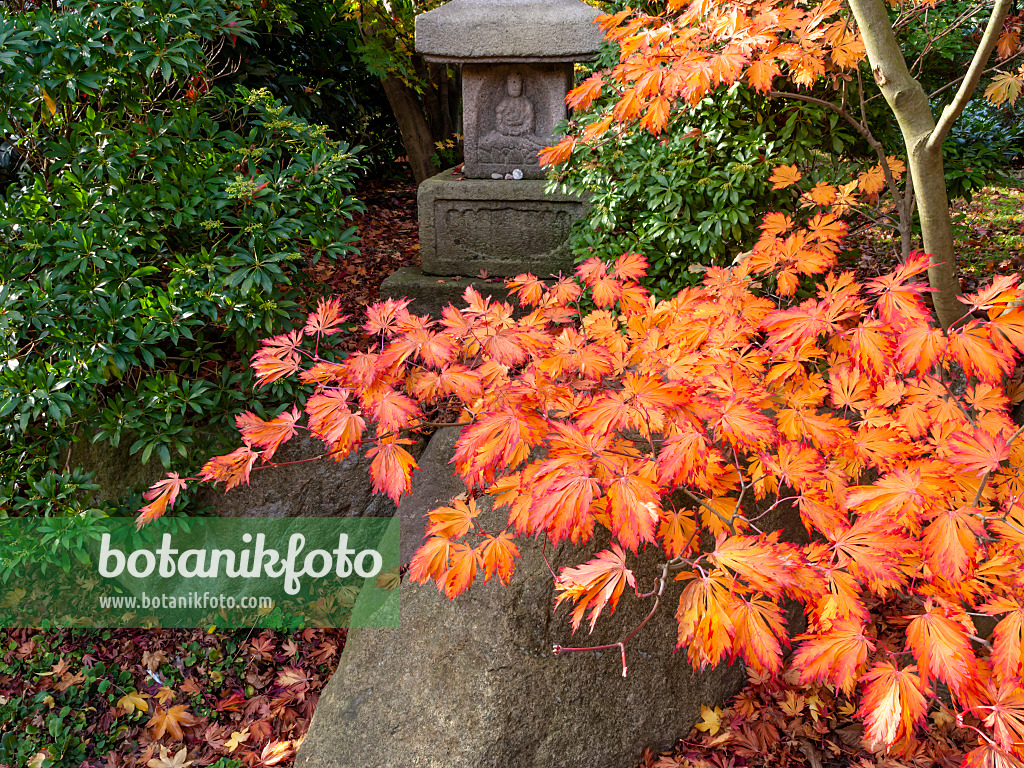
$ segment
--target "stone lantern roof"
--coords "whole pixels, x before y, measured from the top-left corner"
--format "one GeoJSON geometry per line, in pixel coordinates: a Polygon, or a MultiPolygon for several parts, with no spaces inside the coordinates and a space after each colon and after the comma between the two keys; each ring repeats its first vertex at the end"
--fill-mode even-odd
{"type": "Polygon", "coordinates": [[[429,61],[452,63],[494,63],[515,62],[538,63],[572,62],[592,58],[604,36],[595,21],[600,11],[578,0],[452,0],[437,8],[417,16],[415,22],[415,49],[429,61]]]}

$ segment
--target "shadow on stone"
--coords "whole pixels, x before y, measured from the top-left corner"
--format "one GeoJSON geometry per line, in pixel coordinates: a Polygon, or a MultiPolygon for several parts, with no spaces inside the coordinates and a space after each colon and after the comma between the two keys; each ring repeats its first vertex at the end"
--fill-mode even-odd
{"type": "MultiPolygon", "coordinates": [[[[602,616],[593,635],[587,635],[585,623],[573,637],[565,608],[553,615],[553,579],[539,548],[526,543],[512,585],[478,584],[453,602],[440,597],[433,585],[402,584],[400,630],[355,630],[350,632],[339,668],[322,695],[309,732],[297,759],[297,768],[433,768],[437,766],[504,768],[621,767],[632,766],[646,746],[665,747],[688,732],[703,705],[719,704],[737,691],[746,676],[737,664],[693,675],[684,653],[673,653],[677,630],[674,616],[679,590],[673,590],[649,624],[627,646],[628,677],[623,678],[619,651],[582,652],[551,656],[552,645],[577,646],[613,643],[639,624],[652,604],[625,594],[615,614],[602,616]]],[[[465,489],[449,464],[458,431],[448,428],[437,433],[425,450],[411,496],[400,504],[403,562],[407,561],[423,538],[424,514],[465,489]]],[[[563,547],[547,554],[552,567],[583,562],[598,546],[585,549],[563,547]]],[[[653,560],[635,569],[642,590],[650,590],[660,572],[653,560]]],[[[487,528],[489,515],[500,528],[506,514],[484,511],[482,521],[487,528]]]]}

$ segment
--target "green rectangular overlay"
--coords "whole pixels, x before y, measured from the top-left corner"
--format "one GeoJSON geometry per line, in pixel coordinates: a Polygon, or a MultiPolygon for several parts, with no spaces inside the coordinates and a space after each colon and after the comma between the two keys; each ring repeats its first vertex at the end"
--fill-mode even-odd
{"type": "Polygon", "coordinates": [[[95,518],[84,521],[55,518],[0,518],[0,628],[182,628],[191,627],[297,629],[312,627],[363,628],[397,628],[399,624],[399,526],[397,517],[336,518],[328,517],[253,518],[169,517],[157,519],[138,531],[130,518],[95,518]]]}

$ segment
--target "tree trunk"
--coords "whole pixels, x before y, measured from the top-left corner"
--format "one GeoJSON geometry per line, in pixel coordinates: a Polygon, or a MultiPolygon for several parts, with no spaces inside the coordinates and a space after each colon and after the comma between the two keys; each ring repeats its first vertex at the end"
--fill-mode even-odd
{"type": "Polygon", "coordinates": [[[936,123],[928,99],[920,83],[912,77],[897,43],[884,0],[849,0],[863,39],[874,77],[897,120],[907,148],[909,170],[917,199],[925,252],[932,255],[928,281],[935,290],[933,304],[940,323],[945,329],[963,317],[965,307],[956,299],[961,293],[955,270],[955,251],[943,165],[942,144],[952,124],[959,116],[974,90],[996,43],[1011,0],[996,0],[991,18],[968,71],[954,99],[936,123]]]}
{"type": "Polygon", "coordinates": [[[945,182],[943,158],[941,144],[937,147],[931,147],[926,136],[921,138],[913,145],[907,141],[909,168],[915,188],[918,212],[921,224],[924,252],[933,254],[928,271],[930,286],[936,291],[932,295],[933,305],[940,324],[946,329],[965,315],[965,306],[956,299],[962,293],[955,271],[955,251],[948,197],[945,182]]]}
{"type": "Polygon", "coordinates": [[[389,77],[382,80],[384,90],[397,122],[416,183],[419,184],[440,170],[431,159],[435,153],[434,138],[422,106],[414,90],[397,78],[389,77]]]}
{"type": "Polygon", "coordinates": [[[937,152],[929,151],[928,140],[936,127],[928,99],[920,83],[911,76],[897,42],[883,0],[849,0],[863,38],[874,77],[897,120],[907,148],[909,169],[918,201],[925,251],[932,255],[929,277],[930,285],[937,290],[932,297],[939,322],[946,327],[959,318],[962,308],[955,298],[961,292],[955,275],[952,231],[940,145],[937,152]]]}

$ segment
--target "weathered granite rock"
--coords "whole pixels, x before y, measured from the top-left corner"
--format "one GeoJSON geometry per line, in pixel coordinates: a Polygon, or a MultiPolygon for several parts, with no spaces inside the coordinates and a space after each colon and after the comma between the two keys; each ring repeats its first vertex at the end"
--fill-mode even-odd
{"type": "MultiPolygon", "coordinates": [[[[552,645],[595,645],[614,642],[640,622],[652,603],[625,596],[615,614],[600,621],[593,635],[570,633],[566,609],[552,615],[552,577],[538,548],[525,546],[512,586],[478,585],[452,603],[439,596],[432,585],[401,585],[401,630],[351,630],[338,670],[323,693],[296,763],[297,768],[603,768],[632,765],[646,745],[661,746],[687,733],[703,704],[717,704],[736,691],[744,678],[741,667],[724,667],[694,676],[684,655],[671,653],[677,632],[671,599],[627,646],[628,677],[623,678],[618,650],[551,655],[552,645]]],[[[423,514],[464,489],[447,464],[456,436],[454,429],[437,432],[420,461],[424,473],[414,480],[414,494],[400,505],[403,560],[411,556],[423,533],[423,514]]],[[[582,562],[588,553],[563,547],[547,555],[553,565],[582,562]]],[[[657,572],[650,566],[637,572],[641,586],[649,590],[657,572]]]]}
{"type": "Polygon", "coordinates": [[[587,205],[585,198],[569,195],[544,193],[545,182],[534,180],[480,180],[457,177],[449,170],[424,181],[418,189],[418,208],[422,272],[428,275],[475,275],[484,269],[492,277],[506,277],[529,271],[542,279],[562,271],[568,273],[573,269],[573,257],[567,241],[572,223],[584,215],[587,205]]]}
{"type": "MultiPolygon", "coordinates": [[[[199,502],[211,505],[219,516],[258,517],[308,516],[313,517],[344,516],[352,517],[393,515],[396,507],[386,495],[373,493],[369,471],[371,460],[366,458],[365,450],[359,454],[354,453],[341,462],[324,459],[253,471],[249,484],[224,492],[222,488],[207,487],[200,493],[199,502]]],[[[283,445],[274,458],[274,462],[283,463],[312,458],[325,452],[323,443],[301,432],[283,445]]],[[[424,448],[422,443],[408,447],[415,456],[424,448]]]]}
{"type": "Polygon", "coordinates": [[[142,463],[138,454],[133,456],[128,452],[134,438],[126,436],[116,448],[106,442],[91,443],[84,435],[71,444],[69,451],[61,457],[65,464],[70,467],[81,466],[87,471],[96,473],[93,481],[100,487],[90,495],[93,503],[116,502],[131,489],[147,488],[163,477],[165,472],[159,459],[154,457],[146,464],[142,463]]]}
{"type": "Polygon", "coordinates": [[[548,62],[576,61],[588,58],[597,50],[604,36],[595,21],[600,11],[577,0],[453,0],[433,10],[417,16],[415,23],[415,48],[429,60],[453,63],[518,60],[548,62]]]}
{"type": "MultiPolygon", "coordinates": [[[[250,484],[225,493],[222,487],[205,487],[199,494],[198,503],[212,506],[216,515],[261,517],[294,516],[381,516],[394,514],[395,506],[385,495],[373,495],[369,469],[370,461],[364,453],[351,455],[340,463],[329,460],[311,461],[252,472],[250,484]]],[[[96,472],[95,482],[101,487],[95,497],[97,501],[115,501],[132,488],[145,488],[165,475],[159,460],[153,459],[143,466],[138,455],[128,454],[129,439],[116,449],[105,443],[91,444],[84,441],[73,444],[69,463],[96,472]]],[[[317,456],[323,452],[323,444],[303,432],[281,447],[275,457],[275,462],[292,462],[317,456]]],[[[414,456],[419,456],[426,444],[425,440],[408,447],[414,456]]]]}

